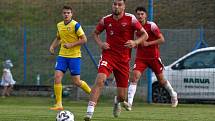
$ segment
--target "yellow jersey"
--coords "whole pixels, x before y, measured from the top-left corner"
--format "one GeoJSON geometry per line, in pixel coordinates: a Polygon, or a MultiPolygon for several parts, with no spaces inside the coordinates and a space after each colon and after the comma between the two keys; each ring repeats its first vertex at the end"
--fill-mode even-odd
{"type": "Polygon", "coordinates": [[[73,58],[81,57],[81,45],[75,46],[71,48],[67,49],[62,46],[66,43],[71,43],[77,41],[78,41],[79,37],[85,34],[80,24],[74,20],[72,20],[67,24],[65,24],[64,21],[59,22],[57,25],[57,37],[60,38],[60,42],[61,46],[60,47],[59,56],[73,58]]]}

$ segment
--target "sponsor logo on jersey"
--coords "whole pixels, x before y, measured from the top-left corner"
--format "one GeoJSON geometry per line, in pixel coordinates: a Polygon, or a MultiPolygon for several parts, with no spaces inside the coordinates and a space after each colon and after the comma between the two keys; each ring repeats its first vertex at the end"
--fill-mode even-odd
{"type": "Polygon", "coordinates": [[[67,30],[70,31],[72,29],[69,27],[67,27],[67,30]]]}
{"type": "Polygon", "coordinates": [[[128,25],[126,24],[128,23],[124,22],[120,24],[124,27],[128,25]]]}

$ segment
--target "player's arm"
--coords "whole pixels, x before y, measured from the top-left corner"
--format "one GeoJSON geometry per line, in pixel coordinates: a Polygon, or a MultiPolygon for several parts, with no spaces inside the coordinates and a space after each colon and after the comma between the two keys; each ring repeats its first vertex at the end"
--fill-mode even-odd
{"type": "Polygon", "coordinates": [[[139,31],[141,34],[142,35],[135,40],[134,39],[134,43],[137,44],[135,46],[139,45],[140,44],[148,39],[148,34],[143,27],[140,31],[139,29],[139,31]]]}
{"type": "Polygon", "coordinates": [[[127,47],[132,48],[137,46],[139,44],[144,42],[142,41],[146,41],[148,38],[148,34],[147,33],[140,23],[136,18],[133,14],[132,19],[132,26],[133,26],[135,30],[138,30],[136,31],[142,35],[135,40],[128,40],[125,44],[124,46],[127,47]]]}
{"type": "Polygon", "coordinates": [[[99,31],[95,29],[93,33],[94,40],[95,40],[98,46],[102,49],[110,49],[110,47],[108,43],[106,42],[102,42],[101,38],[100,40],[100,35],[101,31],[100,33],[99,31]]]}
{"type": "Polygon", "coordinates": [[[80,36],[79,35],[78,41],[76,41],[71,43],[67,43],[63,45],[63,47],[68,49],[73,47],[76,46],[84,44],[87,42],[87,38],[85,34],[84,34],[80,36]]]}
{"type": "Polygon", "coordinates": [[[146,46],[157,45],[158,44],[159,45],[164,43],[165,42],[164,37],[161,33],[160,33],[158,37],[159,38],[153,41],[145,42],[144,41],[144,46],[146,46]]]}
{"type": "Polygon", "coordinates": [[[54,51],[56,47],[58,47],[59,44],[60,46],[60,37],[57,36],[53,41],[51,45],[50,46],[49,50],[51,54],[54,54],[54,51]]]}
{"type": "Polygon", "coordinates": [[[135,47],[139,44],[142,43],[148,39],[148,35],[144,28],[142,28],[139,30],[139,34],[140,32],[141,34],[142,35],[135,40],[128,40],[125,44],[124,46],[131,48],[135,47]]]}
{"type": "Polygon", "coordinates": [[[154,23],[152,23],[151,26],[151,30],[153,33],[158,39],[155,39],[157,40],[147,42],[147,41],[144,42],[144,46],[159,45],[165,42],[164,37],[160,31],[159,27],[154,23]]]}

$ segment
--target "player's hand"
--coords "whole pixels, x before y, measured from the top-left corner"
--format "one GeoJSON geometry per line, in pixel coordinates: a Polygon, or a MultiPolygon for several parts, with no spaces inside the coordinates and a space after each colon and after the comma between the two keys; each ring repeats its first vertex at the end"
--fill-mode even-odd
{"type": "Polygon", "coordinates": [[[102,42],[104,43],[101,43],[100,48],[106,50],[106,49],[110,49],[110,45],[106,42],[102,42]]]}
{"type": "Polygon", "coordinates": [[[138,45],[137,44],[134,40],[128,40],[124,45],[125,47],[132,48],[138,45]]]}
{"type": "Polygon", "coordinates": [[[51,46],[49,50],[52,55],[54,55],[55,51],[54,53],[54,48],[51,46]]]}
{"type": "Polygon", "coordinates": [[[149,42],[145,41],[140,45],[147,47],[148,45],[149,47],[149,42]]]}
{"type": "Polygon", "coordinates": [[[73,45],[72,43],[67,43],[62,46],[67,49],[68,49],[74,46],[73,45]]]}

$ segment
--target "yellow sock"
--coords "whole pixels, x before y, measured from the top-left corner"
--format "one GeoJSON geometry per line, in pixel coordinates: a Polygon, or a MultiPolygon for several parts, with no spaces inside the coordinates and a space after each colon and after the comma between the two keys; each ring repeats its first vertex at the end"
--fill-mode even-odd
{"type": "Polygon", "coordinates": [[[91,89],[85,81],[81,80],[82,82],[81,86],[79,87],[82,88],[86,93],[90,94],[91,90],[91,89]]]}
{"type": "Polygon", "coordinates": [[[62,105],[62,84],[54,84],[54,91],[56,98],[56,104],[58,105],[62,105]]]}

